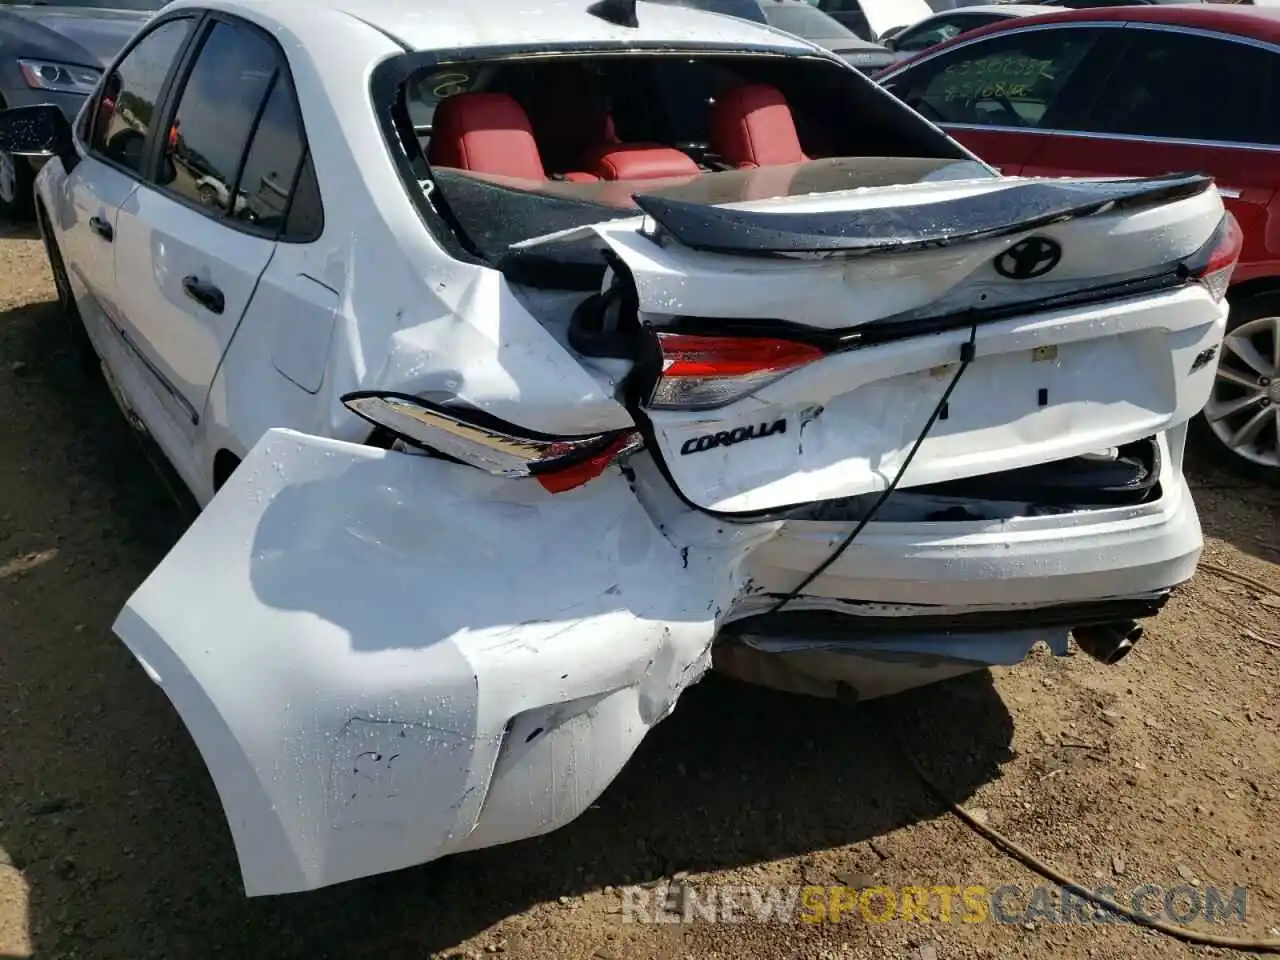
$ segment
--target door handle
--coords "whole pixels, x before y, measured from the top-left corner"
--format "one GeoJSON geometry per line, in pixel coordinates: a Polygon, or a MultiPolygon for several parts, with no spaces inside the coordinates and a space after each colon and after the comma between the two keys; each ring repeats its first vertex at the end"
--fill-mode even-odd
{"type": "Polygon", "coordinates": [[[208,281],[202,280],[195,276],[188,276],[182,279],[182,287],[187,296],[201,305],[214,314],[222,314],[225,309],[225,297],[220,289],[208,281]]]}
{"type": "Polygon", "coordinates": [[[109,242],[113,240],[114,231],[110,223],[100,216],[92,216],[89,221],[90,229],[101,238],[109,242]]]}

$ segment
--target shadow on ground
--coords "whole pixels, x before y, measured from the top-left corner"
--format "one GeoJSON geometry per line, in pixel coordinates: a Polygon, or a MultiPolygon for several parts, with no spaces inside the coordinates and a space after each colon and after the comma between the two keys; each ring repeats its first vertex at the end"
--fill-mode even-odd
{"type": "Polygon", "coordinates": [[[1194,449],[1189,452],[1187,470],[1193,488],[1205,536],[1225,540],[1244,553],[1271,563],[1280,563],[1280,485],[1267,487],[1235,475],[1218,462],[1216,452],[1204,449],[1194,449]]]}
{"type": "Polygon", "coordinates": [[[1009,757],[1012,721],[985,673],[863,708],[774,694],[711,679],[691,691],[592,810],[566,829],[549,836],[303,896],[245,901],[220,806],[199,757],[165,698],[110,633],[111,621],[129,594],[179,536],[189,518],[170,497],[103,387],[76,367],[52,304],[0,313],[0,829],[0,848],[26,878],[31,939],[39,957],[420,957],[445,949],[534,903],[683,870],[697,871],[758,862],[857,842],[943,812],[918,786],[885,731],[896,724],[921,761],[962,801],[1009,757]]]}
{"type": "Polygon", "coordinates": [[[8,220],[0,219],[0,239],[39,239],[40,233],[34,221],[22,223],[13,222],[8,220]]]}

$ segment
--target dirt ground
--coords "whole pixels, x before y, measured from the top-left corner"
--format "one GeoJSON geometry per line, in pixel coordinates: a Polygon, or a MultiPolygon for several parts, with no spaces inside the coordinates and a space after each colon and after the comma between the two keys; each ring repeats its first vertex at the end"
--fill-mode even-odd
{"type": "Polygon", "coordinates": [[[1178,595],[1128,660],[1109,669],[1082,657],[1033,656],[1031,662],[862,707],[783,696],[711,679],[691,691],[592,810],[551,836],[307,895],[263,901],[243,899],[222,812],[203,766],[167,701],[109,632],[116,610],[180,534],[186,522],[100,384],[78,372],[65,348],[42,250],[31,233],[0,234],[0,956],[47,958],[417,958],[497,954],[515,958],[977,958],[1173,958],[1227,954],[1183,945],[1129,925],[1037,922],[868,922],[855,911],[839,923],[774,922],[642,924],[623,916],[620,887],[674,876],[697,894],[719,885],[1018,885],[1026,894],[1038,878],[955,819],[918,781],[904,757],[911,755],[956,801],[1086,885],[1111,884],[1124,900],[1140,884],[1247,887],[1247,920],[1220,923],[1219,933],[1280,938],[1280,584],[1280,490],[1251,487],[1203,466],[1193,474],[1213,565],[1178,595]]]}

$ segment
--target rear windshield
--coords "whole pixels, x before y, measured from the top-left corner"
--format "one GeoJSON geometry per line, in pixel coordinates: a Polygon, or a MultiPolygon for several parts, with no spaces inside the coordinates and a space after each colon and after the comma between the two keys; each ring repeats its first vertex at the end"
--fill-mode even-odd
{"type": "Polygon", "coordinates": [[[769,24],[774,27],[811,41],[845,39],[860,40],[855,33],[820,10],[805,3],[787,2],[789,3],[770,3],[764,8],[769,24]]]}
{"type": "Polygon", "coordinates": [[[471,254],[499,266],[526,240],[607,220],[637,215],[633,195],[672,191],[710,203],[758,200],[936,178],[992,176],[990,171],[893,97],[853,70],[819,56],[690,52],[686,53],[604,53],[427,63],[414,70],[414,54],[405,55],[397,102],[389,109],[393,150],[401,151],[406,185],[427,215],[441,220],[471,254]],[[943,160],[893,172],[885,159],[943,160]]]}
{"type": "Polygon", "coordinates": [[[703,10],[709,12],[732,16],[758,23],[768,23],[757,0],[651,0],[654,2],[703,10]]]}

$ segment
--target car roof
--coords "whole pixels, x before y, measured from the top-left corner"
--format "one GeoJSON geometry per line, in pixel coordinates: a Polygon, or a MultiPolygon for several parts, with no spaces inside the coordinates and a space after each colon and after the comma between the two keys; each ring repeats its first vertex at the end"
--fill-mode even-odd
{"type": "Polygon", "coordinates": [[[713,44],[802,53],[812,51],[812,47],[786,33],[742,19],[664,3],[637,3],[638,28],[618,26],[588,12],[593,0],[488,0],[467,4],[451,0],[179,0],[165,9],[194,6],[251,12],[258,22],[269,21],[304,32],[307,21],[319,13],[336,12],[368,25],[410,50],[472,50],[489,46],[552,47],[605,45],[622,42],[654,42],[681,45],[713,44]]]}
{"type": "Polygon", "coordinates": [[[1027,18],[1020,18],[996,22],[966,33],[928,51],[931,56],[942,46],[958,45],[988,35],[1041,24],[1089,22],[1120,22],[1147,23],[1212,31],[1280,44],[1280,8],[1248,6],[1222,3],[1159,3],[1082,9],[1058,9],[1054,12],[1027,18]]]}

